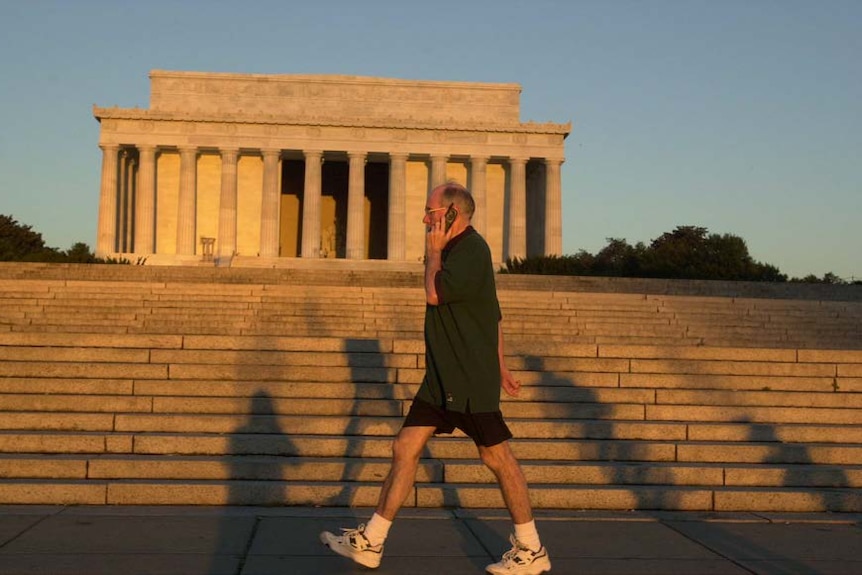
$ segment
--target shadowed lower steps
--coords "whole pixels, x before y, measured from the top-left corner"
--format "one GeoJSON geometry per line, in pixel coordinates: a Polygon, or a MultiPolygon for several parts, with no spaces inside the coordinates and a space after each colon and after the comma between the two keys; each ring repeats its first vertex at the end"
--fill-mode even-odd
{"type": "MultiPolygon", "coordinates": [[[[256,270],[219,282],[221,272],[84,269],[79,278],[25,267],[28,279],[4,279],[0,268],[0,503],[113,504],[373,505],[388,464],[392,440],[424,373],[421,288],[413,276],[380,277],[356,275],[349,280],[316,271],[311,285],[256,270]]],[[[859,491],[862,480],[862,308],[858,300],[801,299],[565,291],[556,280],[501,278],[501,291],[509,366],[525,386],[519,399],[505,399],[502,408],[516,437],[512,444],[530,482],[535,506],[542,508],[788,511],[862,511],[859,491]]],[[[470,440],[457,433],[451,438],[433,440],[423,454],[409,506],[502,507],[502,499],[470,440]]]]}

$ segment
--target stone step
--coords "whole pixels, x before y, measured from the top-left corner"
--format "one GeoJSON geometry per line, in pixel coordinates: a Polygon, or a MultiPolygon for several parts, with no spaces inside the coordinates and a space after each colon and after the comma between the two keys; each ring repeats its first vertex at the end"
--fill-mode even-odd
{"type": "Polygon", "coordinates": [[[166,348],[178,349],[183,347],[183,337],[170,335],[114,335],[92,334],[76,334],[73,338],[65,333],[39,333],[11,332],[9,333],[0,333],[0,346],[29,346],[59,348],[65,347],[126,348],[161,349],[166,348]]]}
{"type": "MultiPolygon", "coordinates": [[[[522,463],[523,472],[530,485],[552,484],[577,486],[584,485],[650,485],[695,486],[814,487],[831,488],[862,488],[862,465],[842,467],[822,465],[716,464],[585,462],[559,462],[551,461],[536,463],[528,461],[522,463]]],[[[450,460],[444,462],[445,483],[475,484],[489,484],[497,482],[492,472],[479,461],[450,460]]]]}
{"type": "Polygon", "coordinates": [[[6,412],[10,416],[16,413],[29,412],[40,413],[80,413],[95,412],[117,414],[150,413],[161,414],[235,414],[235,418],[249,413],[316,416],[335,415],[378,416],[399,417],[403,415],[404,403],[398,400],[378,399],[304,398],[300,399],[290,398],[274,399],[264,395],[254,398],[235,399],[231,398],[120,396],[72,395],[2,394],[0,398],[0,411],[6,412]]]}
{"type": "MultiPolygon", "coordinates": [[[[734,375],[718,375],[666,374],[654,373],[652,374],[619,374],[619,386],[625,388],[686,389],[715,390],[786,391],[814,391],[825,392],[858,389],[854,379],[830,376],[820,377],[793,377],[734,375]]],[[[560,379],[567,382],[568,374],[563,374],[560,379]]]]}
{"type": "MultiPolygon", "coordinates": [[[[0,480],[0,500],[10,504],[95,505],[278,505],[374,507],[379,491],[379,483],[354,482],[350,483],[333,482],[144,480],[133,481],[61,480],[0,480]]],[[[733,487],[723,488],[644,486],[572,486],[536,485],[531,487],[530,496],[534,509],[599,509],[608,510],[649,509],[675,511],[728,511],[861,512],[862,494],[856,489],[833,489],[825,492],[817,488],[753,488],[733,487]]],[[[503,504],[499,489],[493,485],[417,484],[405,502],[404,507],[420,507],[501,508],[503,504]]]]}
{"type": "MultiPolygon", "coordinates": [[[[193,294],[160,295],[137,291],[124,294],[107,293],[58,293],[49,298],[43,297],[14,298],[0,293],[3,309],[53,314],[122,311],[165,313],[174,310],[191,317],[209,311],[227,314],[262,310],[288,316],[299,314],[346,315],[372,317],[421,317],[423,309],[421,292],[398,298],[386,297],[375,299],[354,296],[349,291],[328,296],[318,293],[278,297],[263,295],[231,295],[193,294]]],[[[629,306],[608,307],[601,305],[542,304],[542,299],[532,300],[529,308],[501,299],[501,305],[506,319],[544,319],[551,322],[581,323],[599,320],[606,322],[653,322],[665,324],[688,325],[698,329],[741,327],[803,330],[842,329],[857,329],[861,313],[812,311],[802,314],[791,310],[779,312],[740,312],[736,310],[702,312],[698,310],[670,312],[661,308],[644,308],[629,306]]]]}
{"type": "MultiPolygon", "coordinates": [[[[334,398],[276,398],[260,393],[254,398],[236,398],[148,396],[129,397],[119,396],[85,396],[79,401],[76,396],[53,396],[47,397],[30,394],[0,396],[0,408],[10,411],[55,410],[173,413],[212,413],[233,414],[258,413],[324,415],[352,414],[357,415],[402,415],[409,407],[409,400],[334,398]]],[[[862,411],[853,408],[829,407],[773,407],[765,400],[765,407],[760,404],[728,405],[706,403],[654,404],[626,403],[601,403],[584,398],[583,402],[541,402],[521,400],[506,400],[500,405],[504,415],[509,418],[648,420],[655,421],[743,421],[769,423],[805,423],[812,421],[827,424],[858,424],[862,418],[862,411]]],[[[845,394],[857,398],[858,394],[845,394]]]]}
{"type": "Polygon", "coordinates": [[[44,347],[26,346],[6,346],[0,345],[0,361],[19,362],[36,362],[43,363],[49,358],[51,362],[114,363],[151,363],[151,351],[147,349],[84,347],[63,347],[47,351],[44,347]]]}
{"type": "MultiPolygon", "coordinates": [[[[291,435],[308,434],[352,437],[357,436],[394,436],[401,427],[402,421],[401,417],[383,417],[367,416],[357,417],[335,416],[323,416],[311,418],[302,416],[168,415],[141,415],[128,414],[115,416],[114,431],[130,433],[157,432],[238,433],[265,433],[291,435]]],[[[612,422],[593,420],[579,421],[563,420],[551,422],[544,420],[525,420],[510,417],[508,424],[518,438],[570,439],[575,438],[679,440],[686,439],[686,424],[669,424],[635,421],[612,422]]],[[[836,434],[828,435],[835,440],[847,443],[850,439],[840,439],[836,434]]]]}
{"type": "MultiPolygon", "coordinates": [[[[0,293],[5,297],[26,297],[67,294],[71,297],[85,297],[90,294],[102,294],[112,297],[118,297],[125,293],[176,294],[210,297],[218,295],[233,297],[254,294],[268,294],[290,298],[300,293],[320,297],[342,293],[383,297],[422,298],[421,286],[406,288],[381,285],[367,286],[276,284],[271,276],[257,283],[232,284],[216,280],[208,282],[192,281],[154,282],[83,280],[56,281],[50,280],[12,280],[0,285],[0,293]]],[[[793,299],[737,298],[716,296],[704,297],[691,297],[683,295],[666,295],[618,294],[578,291],[521,290],[508,287],[506,281],[498,281],[499,298],[502,302],[527,307],[523,302],[534,301],[544,304],[552,301],[558,308],[562,305],[587,306],[591,305],[606,309],[617,307],[672,311],[689,310],[695,312],[734,310],[744,314],[756,311],[788,313],[794,311],[805,314],[824,313],[858,312],[858,303],[850,301],[820,301],[793,299]]],[[[547,278],[529,278],[540,281],[547,278]]]]}
{"type": "MultiPolygon", "coordinates": [[[[156,479],[290,481],[383,481],[389,469],[389,459],[267,457],[263,456],[191,456],[51,455],[21,454],[0,456],[0,479],[156,479]]],[[[862,485],[862,466],[839,467],[816,465],[783,466],[716,464],[524,461],[521,466],[530,485],[552,484],[577,486],[603,485],[733,486],[858,488],[862,485]]],[[[490,484],[496,481],[492,473],[478,460],[423,460],[419,464],[415,481],[422,483],[445,483],[466,484],[490,484]]]]}
{"type": "Polygon", "coordinates": [[[131,379],[45,378],[39,377],[5,377],[0,379],[0,394],[33,394],[118,395],[130,395],[134,393],[135,382],[131,379]]]}
{"type": "MultiPolygon", "coordinates": [[[[766,511],[809,512],[821,511],[857,513],[862,509],[862,493],[853,488],[823,490],[819,488],[784,487],[780,488],[761,488],[727,487],[723,488],[644,486],[618,486],[597,488],[589,486],[567,486],[562,488],[554,486],[534,485],[529,492],[534,509],[588,509],[621,510],[632,509],[678,511],[734,511],[743,512],[766,511]]],[[[417,506],[426,507],[500,508],[504,506],[499,490],[496,486],[418,484],[416,488],[417,506]]]]}
{"type": "MultiPolygon", "coordinates": [[[[406,294],[358,294],[350,289],[325,294],[321,289],[283,296],[270,295],[265,292],[219,293],[222,286],[215,284],[173,293],[153,293],[145,288],[131,289],[127,291],[55,292],[48,297],[11,297],[0,292],[0,299],[9,305],[3,307],[26,306],[46,310],[52,307],[57,314],[64,309],[77,310],[122,308],[131,309],[181,308],[190,312],[208,309],[236,310],[261,309],[276,311],[331,314],[336,312],[349,314],[373,311],[380,313],[421,315],[424,305],[422,291],[406,294]]],[[[818,328],[824,320],[830,325],[845,325],[851,328],[862,314],[858,309],[839,311],[816,309],[800,312],[792,308],[783,310],[755,311],[751,309],[715,308],[705,312],[699,308],[670,310],[657,306],[591,304],[556,302],[540,294],[531,298],[529,307],[516,300],[509,300],[501,294],[501,305],[505,316],[524,317],[543,317],[550,320],[596,319],[626,321],[660,321],[664,323],[684,323],[697,326],[772,325],[799,328],[818,328]]]]}
{"type": "Polygon", "coordinates": [[[148,358],[150,362],[160,364],[196,364],[213,365],[226,364],[234,366],[316,366],[323,367],[358,367],[415,368],[419,366],[418,354],[404,354],[388,353],[309,351],[286,352],[282,351],[234,351],[228,355],[220,350],[152,350],[148,358]]]}
{"type": "Polygon", "coordinates": [[[652,421],[693,421],[730,422],[785,423],[806,423],[815,421],[819,423],[857,425],[862,424],[862,409],[776,407],[740,406],[699,406],[695,407],[687,406],[646,405],[645,419],[652,421]]]}
{"type": "MultiPolygon", "coordinates": [[[[393,319],[315,320],[297,316],[292,320],[271,321],[271,316],[246,313],[233,319],[226,316],[220,318],[205,314],[199,317],[180,321],[174,317],[160,318],[151,314],[138,314],[119,327],[116,320],[96,319],[88,320],[80,314],[72,314],[66,322],[54,317],[8,317],[4,326],[7,331],[28,332],[179,334],[216,334],[231,333],[262,336],[274,336],[292,333],[311,336],[323,333],[334,337],[369,336],[386,337],[421,336],[421,320],[416,318],[393,319]]],[[[807,348],[811,347],[862,348],[862,334],[855,331],[791,334],[785,331],[770,334],[760,329],[748,333],[734,332],[729,328],[724,330],[695,332],[683,326],[650,327],[641,325],[633,327],[626,323],[593,325],[568,324],[564,326],[555,326],[546,322],[533,322],[529,324],[509,322],[506,327],[509,340],[536,336],[557,341],[581,341],[608,344],[625,344],[660,343],[665,345],[678,344],[691,346],[784,347],[807,348]]]]}
{"type": "MultiPolygon", "coordinates": [[[[236,479],[267,481],[383,481],[389,469],[389,459],[368,459],[340,458],[230,457],[191,456],[187,457],[157,456],[101,455],[90,456],[69,455],[17,454],[0,456],[0,478],[13,479],[185,479],[225,480],[236,479]]],[[[443,462],[431,460],[421,460],[417,471],[416,482],[441,482],[443,478],[443,462]]]]}
{"type": "MultiPolygon", "coordinates": [[[[7,393],[56,393],[111,394],[114,388],[125,394],[132,385],[138,395],[175,395],[250,396],[255,393],[248,388],[254,387],[275,397],[285,396],[298,397],[312,383],[326,383],[318,388],[323,396],[306,390],[306,397],[330,397],[343,392],[352,397],[397,384],[389,396],[399,398],[407,397],[397,387],[403,385],[414,391],[424,376],[424,369],[360,367],[264,366],[247,365],[231,366],[132,363],[66,362],[52,363],[4,361],[0,366],[0,390],[7,393]]],[[[522,399],[535,401],[666,404],[689,405],[858,407],[862,381],[858,376],[838,377],[712,376],[677,374],[629,374],[625,373],[526,371],[513,370],[515,376],[522,384],[522,399]]],[[[854,373],[848,365],[846,373],[854,373]]]]}
{"type": "MultiPolygon", "coordinates": [[[[177,433],[110,433],[62,431],[51,433],[0,431],[0,453],[49,453],[59,454],[92,453],[130,453],[156,455],[271,455],[305,457],[342,457],[346,454],[355,457],[389,458],[391,448],[391,436],[356,436],[290,435],[279,433],[242,433],[241,429],[237,432],[220,434],[187,432],[177,433]]],[[[862,456],[862,445],[854,444],[750,442],[746,443],[673,441],[574,439],[561,441],[554,439],[517,439],[512,441],[512,449],[521,460],[538,460],[715,463],[856,465],[862,456]]],[[[432,440],[425,452],[424,457],[466,459],[475,458],[475,447],[470,439],[458,435],[449,438],[432,440]]]]}
{"type": "MultiPolygon", "coordinates": [[[[43,280],[0,280],[0,473],[0,502],[221,502],[349,504],[362,500],[373,506],[401,418],[424,374],[422,269],[406,274],[309,270],[157,269],[146,266],[0,266],[0,277],[10,269],[27,270],[43,280]]],[[[847,510],[858,506],[862,436],[859,416],[862,394],[862,305],[859,301],[771,300],[749,296],[769,286],[727,297],[672,295],[674,283],[661,281],[640,293],[607,293],[625,285],[650,286],[649,280],[499,277],[509,366],[525,386],[521,398],[501,404],[517,439],[511,443],[536,491],[537,507],[847,510]],[[585,291],[592,284],[603,285],[604,294],[585,291]]],[[[460,434],[432,441],[423,455],[420,479],[407,505],[503,506],[499,493],[470,440],[460,434]]],[[[694,284],[689,288],[707,293],[715,286],[694,284]]]]}
{"type": "MultiPolygon", "coordinates": [[[[332,382],[324,384],[307,382],[268,382],[198,381],[148,380],[134,383],[134,393],[143,396],[179,396],[190,397],[251,398],[257,395],[273,398],[338,398],[411,400],[419,388],[418,384],[384,383],[348,383],[332,382]]],[[[656,389],[626,389],[616,388],[530,385],[522,387],[517,401],[505,395],[500,399],[504,402],[524,401],[533,402],[590,403],[655,403],[656,389]]],[[[39,380],[24,378],[18,384],[14,378],[0,380],[0,392],[15,393],[45,393],[44,389],[51,389],[55,393],[63,393],[61,385],[55,383],[49,387],[42,386],[39,380]]],[[[78,380],[63,380],[72,385],[78,380]]],[[[112,380],[94,380],[98,383],[112,380]]]]}
{"type": "Polygon", "coordinates": [[[156,364],[104,363],[56,362],[5,361],[0,363],[0,378],[12,377],[21,378],[56,378],[139,379],[166,379],[168,375],[168,366],[156,364]]]}
{"type": "Polygon", "coordinates": [[[723,406],[779,407],[814,408],[862,408],[862,393],[812,392],[753,391],[683,390],[675,390],[657,389],[655,403],[660,405],[723,406]]]}
{"type": "MultiPolygon", "coordinates": [[[[276,415],[204,414],[193,411],[187,414],[167,413],[117,413],[113,412],[77,413],[53,413],[45,418],[45,412],[7,412],[0,424],[0,429],[11,431],[80,431],[136,433],[150,432],[251,433],[310,434],[339,436],[371,435],[392,436],[400,429],[402,420],[400,414],[380,416],[380,411],[397,409],[384,405],[358,406],[336,414],[332,405],[311,405],[307,410],[283,409],[287,413],[300,411],[301,415],[276,415]],[[320,411],[321,415],[307,417],[308,411],[320,411]]],[[[556,419],[521,416],[517,413],[507,413],[508,425],[517,438],[655,440],[702,442],[773,442],[862,444],[862,429],[855,425],[792,423],[788,424],[746,423],[722,423],[690,421],[650,421],[602,418],[556,419]]],[[[270,412],[274,408],[267,399],[265,409],[258,411],[270,412]]]]}

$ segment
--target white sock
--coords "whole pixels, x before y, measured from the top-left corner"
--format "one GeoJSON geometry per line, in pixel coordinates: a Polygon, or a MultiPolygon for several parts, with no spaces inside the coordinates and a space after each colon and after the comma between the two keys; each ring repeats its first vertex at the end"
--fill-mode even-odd
{"type": "Polygon", "coordinates": [[[534,519],[528,523],[518,524],[514,524],[515,537],[521,544],[533,551],[539,551],[542,547],[534,519]]]}
{"type": "Polygon", "coordinates": [[[364,532],[364,535],[372,546],[383,544],[388,535],[392,522],[381,516],[376,513],[374,513],[366,525],[364,532]]]}

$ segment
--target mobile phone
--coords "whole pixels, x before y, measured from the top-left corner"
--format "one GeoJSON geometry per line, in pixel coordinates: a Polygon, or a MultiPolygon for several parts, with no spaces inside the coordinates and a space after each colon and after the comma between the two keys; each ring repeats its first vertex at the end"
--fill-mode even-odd
{"type": "Polygon", "coordinates": [[[454,204],[450,204],[444,216],[445,220],[445,232],[448,232],[457,217],[458,211],[454,208],[454,204]]]}

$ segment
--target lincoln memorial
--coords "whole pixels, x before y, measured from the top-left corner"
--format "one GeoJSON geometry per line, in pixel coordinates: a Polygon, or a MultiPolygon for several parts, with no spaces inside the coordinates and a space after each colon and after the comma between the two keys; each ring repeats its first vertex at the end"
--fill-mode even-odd
{"type": "Polygon", "coordinates": [[[150,108],[94,107],[93,114],[100,123],[99,145],[103,153],[96,253],[101,257],[146,257],[148,263],[171,265],[196,263],[209,258],[221,266],[253,257],[260,265],[277,265],[281,258],[326,258],[420,262],[424,252],[423,210],[429,188],[451,179],[466,184],[477,203],[473,226],[488,239],[495,263],[507,258],[561,253],[561,165],[570,124],[521,122],[519,84],[405,80],[333,75],[272,75],[151,71],[150,108]]]}

